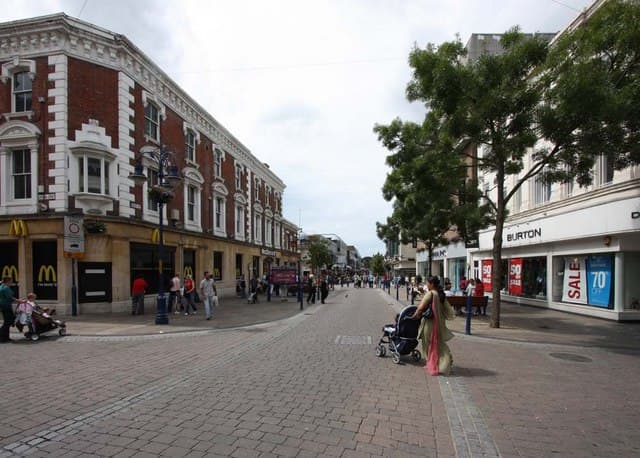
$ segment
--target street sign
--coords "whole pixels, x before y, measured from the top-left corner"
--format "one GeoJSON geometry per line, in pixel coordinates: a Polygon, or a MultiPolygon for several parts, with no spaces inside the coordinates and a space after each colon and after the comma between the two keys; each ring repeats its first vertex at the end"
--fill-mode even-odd
{"type": "Polygon", "coordinates": [[[85,244],[83,224],[83,218],[75,216],[64,216],[64,248],[65,256],[68,252],[70,254],[68,257],[77,257],[78,254],[84,254],[85,250],[85,244]],[[70,255],[75,254],[75,256],[70,255]]]}

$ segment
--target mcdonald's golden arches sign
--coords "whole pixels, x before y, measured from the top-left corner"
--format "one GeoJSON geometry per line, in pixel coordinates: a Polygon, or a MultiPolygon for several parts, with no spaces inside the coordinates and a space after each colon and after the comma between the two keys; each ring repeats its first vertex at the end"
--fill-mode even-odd
{"type": "Polygon", "coordinates": [[[23,220],[17,219],[11,220],[9,234],[11,236],[23,237],[28,235],[28,232],[26,224],[23,220]]]}

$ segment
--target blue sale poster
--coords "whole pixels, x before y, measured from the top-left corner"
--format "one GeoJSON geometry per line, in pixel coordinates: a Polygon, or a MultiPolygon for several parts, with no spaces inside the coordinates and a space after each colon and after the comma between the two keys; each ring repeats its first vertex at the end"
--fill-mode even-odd
{"type": "Polygon", "coordinates": [[[588,291],[588,304],[601,307],[609,307],[611,295],[612,277],[612,260],[610,255],[595,255],[589,257],[587,265],[588,291]]]}

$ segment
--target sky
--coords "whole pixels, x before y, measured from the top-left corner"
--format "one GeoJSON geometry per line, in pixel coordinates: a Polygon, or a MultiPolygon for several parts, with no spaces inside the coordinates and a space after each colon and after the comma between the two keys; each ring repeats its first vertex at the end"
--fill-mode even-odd
{"type": "Polygon", "coordinates": [[[420,122],[426,112],[423,105],[406,101],[405,90],[411,74],[407,56],[415,46],[423,48],[430,42],[437,45],[460,37],[464,44],[472,33],[501,33],[518,24],[523,32],[557,32],[570,23],[592,0],[274,0],[27,0],[4,0],[0,15],[1,22],[61,12],[126,36],[195,100],[284,182],[283,216],[309,234],[336,235],[357,248],[362,257],[385,252],[384,245],[376,236],[376,222],[384,222],[391,213],[391,204],[383,199],[381,190],[389,169],[384,163],[389,151],[383,148],[372,128],[377,124],[387,124],[396,118],[420,122]]]}

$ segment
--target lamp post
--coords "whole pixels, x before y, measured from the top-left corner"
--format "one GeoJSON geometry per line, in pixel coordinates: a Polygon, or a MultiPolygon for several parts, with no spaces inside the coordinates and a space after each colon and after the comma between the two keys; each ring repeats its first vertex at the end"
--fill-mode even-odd
{"type": "Polygon", "coordinates": [[[163,214],[163,208],[174,196],[173,188],[175,183],[180,181],[177,166],[171,164],[170,159],[174,154],[165,150],[163,145],[156,149],[143,149],[137,162],[134,168],[134,173],[129,176],[137,185],[141,185],[146,182],[150,184],[149,193],[152,198],[157,202],[159,218],[158,227],[158,286],[157,305],[155,325],[165,325],[169,323],[167,309],[167,304],[164,289],[163,263],[164,253],[164,246],[163,231],[164,227],[163,214]],[[151,161],[153,168],[157,168],[157,183],[149,183],[149,178],[144,173],[144,167],[142,161],[143,157],[147,158],[151,161]]]}

